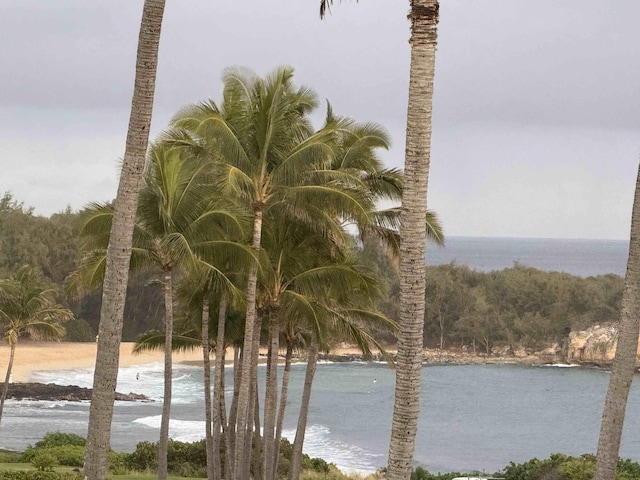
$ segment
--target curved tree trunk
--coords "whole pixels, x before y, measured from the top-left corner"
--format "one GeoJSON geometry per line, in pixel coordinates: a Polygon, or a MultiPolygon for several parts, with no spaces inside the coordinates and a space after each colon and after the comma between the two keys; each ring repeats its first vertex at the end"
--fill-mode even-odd
{"type": "Polygon", "coordinates": [[[301,472],[302,452],[307,423],[308,413],[311,395],[311,391],[312,383],[316,368],[318,355],[318,346],[316,338],[312,337],[311,343],[309,348],[307,365],[298,421],[293,447],[289,480],[298,480],[301,472]]]}
{"type": "Polygon", "coordinates": [[[292,360],[293,348],[291,344],[287,343],[281,390],[280,401],[278,412],[275,440],[275,446],[273,456],[272,479],[278,479],[278,469],[280,445],[282,436],[283,425],[287,399],[288,395],[288,386],[292,360]]]}
{"type": "Polygon", "coordinates": [[[620,324],[615,356],[604,406],[596,460],[595,480],[611,480],[615,478],[628,395],[631,386],[636,365],[638,342],[640,331],[640,171],[639,168],[634,198],[631,225],[629,252],[622,303],[620,324]]]}
{"type": "Polygon", "coordinates": [[[274,439],[274,435],[277,405],[277,375],[279,344],[279,327],[275,312],[271,312],[269,316],[269,342],[267,359],[266,376],[265,401],[264,406],[264,421],[263,436],[264,440],[262,460],[262,478],[265,480],[272,480],[273,467],[274,439]]]}
{"type": "Polygon", "coordinates": [[[164,277],[165,326],[164,368],[164,393],[160,432],[160,436],[158,446],[158,480],[167,480],[168,474],[168,466],[167,461],[169,433],[169,425],[172,395],[172,345],[173,321],[172,271],[166,271],[164,277]]]}
{"type": "Polygon", "coordinates": [[[15,342],[11,341],[10,344],[10,353],[9,360],[6,373],[2,395],[0,401],[0,426],[1,423],[5,401],[7,396],[10,380],[12,368],[14,360],[17,341],[15,342]]]}
{"type": "Polygon", "coordinates": [[[216,480],[214,466],[215,462],[214,451],[214,447],[212,411],[211,384],[211,367],[210,356],[209,333],[209,299],[205,296],[203,303],[202,315],[201,332],[203,359],[204,381],[205,424],[205,444],[206,452],[207,474],[208,480],[216,480]]]}
{"type": "Polygon", "coordinates": [[[225,343],[225,327],[227,303],[226,299],[222,298],[220,302],[218,313],[218,321],[215,356],[214,385],[214,403],[215,407],[213,413],[213,441],[214,476],[215,480],[220,480],[222,475],[221,469],[220,446],[222,419],[226,413],[224,410],[224,365],[225,343]]]}
{"type": "Polygon", "coordinates": [[[107,253],[107,261],[104,282],[93,387],[84,463],[84,478],[90,480],[104,480],[107,472],[107,456],[110,446],[111,427],[119,362],[119,352],[122,334],[123,318],[135,215],[148,142],[152,113],[159,43],[165,0],[145,0],[138,43],[135,83],[125,151],[107,253]]]}
{"type": "Polygon", "coordinates": [[[407,121],[404,184],[401,213],[400,286],[400,319],[398,342],[395,397],[387,474],[389,480],[408,480],[411,473],[420,406],[419,402],[425,289],[425,259],[427,190],[430,155],[432,102],[439,4],[437,0],[411,0],[411,11],[409,17],[412,23],[410,80],[407,121]]]}
{"type": "MultiPolygon", "coordinates": [[[[248,477],[243,477],[241,471],[249,472],[249,467],[243,469],[243,463],[245,459],[245,440],[247,429],[247,423],[251,401],[250,391],[252,382],[251,369],[252,356],[251,352],[254,339],[254,331],[256,320],[257,265],[252,264],[248,279],[246,295],[246,304],[245,327],[243,349],[243,358],[240,377],[240,382],[236,428],[235,456],[234,465],[234,480],[248,480],[248,477]]],[[[257,251],[261,244],[262,222],[262,210],[256,206],[255,211],[252,248],[257,251]]]]}

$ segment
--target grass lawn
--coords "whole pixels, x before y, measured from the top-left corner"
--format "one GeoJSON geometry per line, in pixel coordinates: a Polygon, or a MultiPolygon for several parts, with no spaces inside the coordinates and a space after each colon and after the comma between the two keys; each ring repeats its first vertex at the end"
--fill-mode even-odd
{"type": "MultiPolygon", "coordinates": [[[[119,480],[157,480],[157,474],[148,474],[136,473],[134,474],[118,475],[108,474],[106,478],[113,478],[119,480]]],[[[13,471],[22,470],[36,470],[31,463],[0,463],[0,471],[5,470],[13,471]]],[[[59,472],[72,472],[76,467],[58,466],[53,470],[59,472]]],[[[201,480],[201,479],[182,477],[169,476],[169,479],[174,480],[201,480]]]]}

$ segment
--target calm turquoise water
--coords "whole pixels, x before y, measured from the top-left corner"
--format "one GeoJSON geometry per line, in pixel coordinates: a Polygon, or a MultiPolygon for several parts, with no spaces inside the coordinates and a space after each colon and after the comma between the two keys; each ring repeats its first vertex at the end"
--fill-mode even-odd
{"type": "MultiPolygon", "coordinates": [[[[423,369],[422,411],[415,457],[417,462],[432,471],[469,470],[475,469],[493,472],[504,467],[512,460],[518,462],[559,452],[575,455],[595,451],[601,414],[608,378],[607,372],[579,368],[474,365],[470,366],[430,366],[423,369]]],[[[394,372],[382,364],[355,363],[319,364],[314,384],[305,451],[313,456],[321,456],[347,470],[372,471],[385,464],[389,437],[393,397],[394,372]]],[[[16,402],[8,401],[0,430],[0,447],[20,448],[34,443],[48,431],[57,430],[85,434],[89,403],[55,402],[16,402]]],[[[174,398],[170,431],[175,440],[192,441],[202,438],[204,432],[202,390],[202,373],[198,367],[179,366],[174,375],[174,398]]],[[[116,404],[112,442],[115,450],[132,451],[139,440],[157,441],[160,421],[161,402],[150,404],[116,404]]],[[[162,394],[162,366],[158,364],[121,369],[118,391],[136,391],[160,399],[162,394]],[[134,378],[140,372],[140,381],[134,378]]],[[[640,392],[636,382],[631,392],[621,455],[640,462],[640,392]]],[[[296,365],[293,369],[288,418],[285,426],[287,435],[292,436],[296,418],[304,373],[304,365],[296,365]]],[[[38,381],[90,386],[91,370],[66,371],[37,374],[38,381]]]]}
{"type": "Polygon", "coordinates": [[[462,237],[448,237],[444,248],[433,245],[428,245],[426,258],[428,265],[447,264],[451,262],[467,265],[476,270],[483,271],[501,270],[513,266],[515,262],[547,271],[561,271],[584,277],[612,273],[624,276],[628,254],[628,240],[544,239],[518,238],[462,237]]]}

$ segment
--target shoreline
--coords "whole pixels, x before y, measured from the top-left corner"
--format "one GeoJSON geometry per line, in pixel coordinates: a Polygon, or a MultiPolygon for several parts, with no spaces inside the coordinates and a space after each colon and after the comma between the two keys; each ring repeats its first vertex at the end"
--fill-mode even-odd
{"type": "MultiPolygon", "coordinates": [[[[94,367],[97,347],[95,342],[38,342],[25,340],[17,344],[11,376],[11,383],[22,383],[29,382],[33,373],[37,371],[48,371],[69,370],[94,367]]],[[[121,368],[164,361],[164,351],[155,351],[132,354],[133,342],[122,342],[120,348],[119,364],[121,368]]],[[[196,360],[202,361],[202,350],[194,350],[193,352],[179,353],[174,353],[174,362],[179,363],[196,360]]],[[[0,347],[0,374],[4,380],[9,357],[9,347],[3,343],[0,347]]]]}
{"type": "MultiPolygon", "coordinates": [[[[11,383],[22,383],[31,381],[33,372],[40,371],[72,370],[82,368],[91,368],[95,366],[96,343],[92,342],[83,343],[77,342],[43,342],[23,341],[18,344],[11,376],[11,383]]],[[[475,354],[461,350],[423,349],[423,364],[502,364],[537,365],[562,364],[561,358],[556,355],[546,354],[514,355],[497,355],[475,354]]],[[[122,342],[120,349],[120,367],[163,362],[164,358],[163,351],[144,352],[139,354],[132,354],[133,342],[122,342]]],[[[358,361],[366,361],[357,349],[349,346],[341,346],[334,349],[328,354],[321,354],[318,360],[339,362],[358,361]]],[[[200,366],[203,362],[201,349],[197,349],[191,352],[174,353],[173,362],[200,366]]],[[[0,348],[0,376],[6,372],[9,354],[9,347],[3,344],[0,348]]],[[[607,368],[607,364],[577,363],[570,364],[588,368],[607,368]]],[[[384,361],[379,354],[374,354],[372,361],[384,361]]],[[[389,348],[390,355],[395,359],[396,353],[394,348],[389,348]]],[[[296,358],[296,362],[307,361],[304,355],[296,358]]],[[[261,355],[260,362],[266,362],[266,355],[261,355]]],[[[232,363],[231,359],[226,363],[232,363]]]]}

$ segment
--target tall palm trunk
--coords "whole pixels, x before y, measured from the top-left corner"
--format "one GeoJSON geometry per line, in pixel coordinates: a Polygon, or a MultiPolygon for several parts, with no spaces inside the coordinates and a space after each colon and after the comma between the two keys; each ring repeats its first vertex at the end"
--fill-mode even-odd
{"type": "Polygon", "coordinates": [[[272,480],[273,468],[274,435],[277,405],[277,376],[279,341],[279,326],[277,320],[276,313],[271,311],[269,317],[270,321],[269,330],[269,342],[267,359],[266,380],[264,412],[264,426],[263,430],[264,444],[262,459],[262,471],[264,480],[272,480]]]}
{"type": "Polygon", "coordinates": [[[148,142],[152,113],[159,43],[165,0],[145,0],[138,43],[135,83],[125,152],[115,206],[108,250],[101,309],[96,361],[84,463],[84,475],[86,480],[104,480],[107,472],[107,456],[110,446],[111,427],[119,362],[119,357],[134,221],[148,142]]]}
{"type": "Polygon", "coordinates": [[[406,141],[406,152],[401,215],[400,306],[395,396],[387,475],[388,480],[407,480],[411,473],[420,406],[419,402],[424,310],[425,280],[425,251],[426,229],[425,223],[431,135],[431,117],[439,4],[437,0],[411,0],[411,59],[406,141]]]}
{"type": "MultiPolygon", "coordinates": [[[[259,357],[260,335],[260,330],[261,320],[257,314],[255,319],[253,343],[251,347],[250,390],[249,413],[246,428],[244,460],[243,463],[243,471],[240,476],[244,479],[249,479],[251,471],[251,466],[254,465],[256,471],[259,471],[260,461],[260,450],[261,446],[259,412],[258,384],[257,379],[257,369],[259,357]],[[255,458],[257,461],[253,464],[253,445],[258,454],[255,458]]],[[[259,479],[259,474],[255,476],[259,479]]]]}
{"type": "Polygon", "coordinates": [[[316,368],[318,353],[318,344],[316,338],[312,337],[309,349],[307,365],[305,374],[305,378],[297,427],[293,447],[289,480],[298,480],[301,472],[302,452],[307,422],[311,393],[312,383],[316,368]]]}
{"type": "Polygon", "coordinates": [[[226,455],[227,453],[225,472],[225,479],[231,479],[235,478],[235,457],[236,431],[238,403],[240,384],[242,358],[244,355],[243,351],[236,346],[234,349],[234,385],[232,401],[230,407],[227,429],[227,444],[226,455]]]}
{"type": "Polygon", "coordinates": [[[227,300],[223,297],[220,302],[218,313],[218,320],[215,355],[214,390],[214,402],[215,408],[213,414],[213,457],[215,466],[214,473],[215,480],[220,480],[222,475],[221,468],[220,448],[221,430],[223,422],[222,419],[226,413],[224,409],[224,373],[225,339],[225,327],[227,304],[227,300]]]}
{"type": "Polygon", "coordinates": [[[1,423],[5,401],[7,396],[11,375],[12,368],[14,360],[17,341],[10,340],[10,354],[4,384],[1,400],[0,398],[0,426],[1,423]]]}
{"type": "Polygon", "coordinates": [[[216,480],[214,466],[215,461],[214,456],[214,448],[212,410],[211,385],[211,370],[209,336],[209,299],[205,297],[203,301],[201,334],[203,357],[204,381],[205,424],[205,444],[206,452],[207,474],[208,480],[216,480]]]}
{"type": "Polygon", "coordinates": [[[172,395],[172,345],[173,323],[173,302],[172,273],[169,269],[164,275],[165,328],[164,367],[164,393],[160,432],[160,436],[158,446],[158,480],[167,480],[168,474],[168,466],[167,459],[168,453],[169,425],[172,395]]]}
{"type": "MultiPolygon", "coordinates": [[[[245,327],[243,347],[244,352],[240,376],[240,382],[236,430],[234,480],[248,480],[248,477],[243,477],[241,473],[244,469],[248,473],[248,468],[243,469],[243,463],[245,459],[245,440],[251,400],[250,392],[252,380],[250,373],[252,362],[251,352],[254,339],[254,329],[256,320],[257,265],[252,264],[247,282],[245,327]]],[[[262,228],[262,209],[256,205],[255,211],[252,247],[256,251],[260,249],[262,228]]]]}
{"type": "Polygon", "coordinates": [[[287,342],[287,347],[286,351],[281,390],[280,401],[277,420],[275,439],[275,446],[273,456],[273,465],[271,475],[273,480],[278,478],[278,471],[279,455],[286,405],[288,394],[288,386],[291,368],[293,349],[291,343],[287,342]]]}
{"type": "Polygon", "coordinates": [[[595,480],[611,480],[615,478],[616,469],[628,395],[632,382],[637,360],[638,339],[640,332],[640,199],[640,168],[637,179],[632,213],[629,252],[625,282],[625,289],[623,294],[619,332],[614,361],[604,407],[597,452],[595,480]]]}

